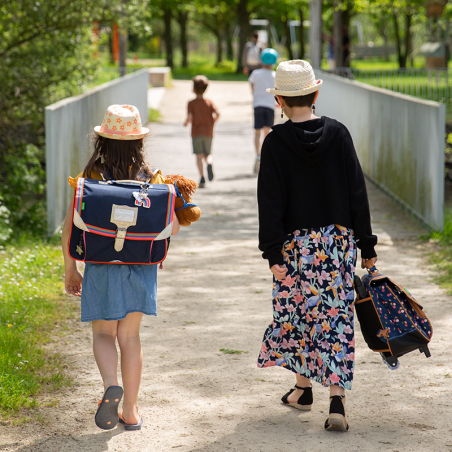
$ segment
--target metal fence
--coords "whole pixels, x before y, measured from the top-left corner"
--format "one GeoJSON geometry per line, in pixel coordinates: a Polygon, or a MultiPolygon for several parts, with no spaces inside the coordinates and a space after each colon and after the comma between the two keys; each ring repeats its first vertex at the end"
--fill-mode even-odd
{"type": "Polygon", "coordinates": [[[347,78],[394,91],[413,96],[419,98],[439,102],[445,104],[447,116],[452,117],[452,88],[451,84],[452,80],[450,69],[444,68],[435,69],[413,68],[386,70],[362,70],[354,68],[338,68],[327,72],[347,78]]]}

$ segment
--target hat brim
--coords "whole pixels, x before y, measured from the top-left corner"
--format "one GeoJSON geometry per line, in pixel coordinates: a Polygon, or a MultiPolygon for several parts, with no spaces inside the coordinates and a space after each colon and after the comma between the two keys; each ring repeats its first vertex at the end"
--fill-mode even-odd
{"type": "Polygon", "coordinates": [[[150,131],[150,129],[146,128],[143,127],[140,132],[141,133],[122,135],[123,134],[108,133],[100,132],[101,128],[101,126],[98,126],[94,127],[95,134],[96,133],[100,136],[107,138],[118,140],[136,140],[144,138],[150,131]]]}
{"type": "Polygon", "coordinates": [[[272,94],[289,97],[301,96],[305,95],[310,94],[318,90],[319,90],[323,83],[323,81],[319,79],[320,80],[316,80],[316,84],[308,88],[300,90],[292,91],[285,91],[279,90],[275,88],[270,88],[266,89],[266,91],[272,94]]]}

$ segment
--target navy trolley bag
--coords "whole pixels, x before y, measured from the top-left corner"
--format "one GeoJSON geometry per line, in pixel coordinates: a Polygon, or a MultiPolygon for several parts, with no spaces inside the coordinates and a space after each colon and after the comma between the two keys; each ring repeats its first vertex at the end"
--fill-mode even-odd
{"type": "Polygon", "coordinates": [[[418,349],[424,353],[426,357],[430,357],[428,346],[432,336],[432,327],[421,306],[407,290],[389,278],[379,273],[372,261],[368,260],[366,264],[369,273],[361,279],[355,275],[354,284],[356,292],[355,308],[363,336],[370,349],[381,354],[383,360],[391,370],[399,367],[398,357],[418,349]]]}
{"type": "Polygon", "coordinates": [[[68,246],[71,259],[87,262],[114,264],[157,264],[162,262],[166,257],[172,230],[175,196],[175,187],[171,184],[153,184],[137,181],[117,181],[113,180],[101,181],[79,177],[74,195],[74,204],[71,233],[68,246]]]}

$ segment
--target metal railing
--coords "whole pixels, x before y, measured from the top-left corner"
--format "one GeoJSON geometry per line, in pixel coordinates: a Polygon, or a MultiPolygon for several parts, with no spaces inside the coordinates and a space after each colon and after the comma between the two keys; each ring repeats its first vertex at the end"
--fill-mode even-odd
{"type": "Polygon", "coordinates": [[[337,75],[401,93],[428,100],[444,103],[446,106],[446,113],[448,117],[452,116],[452,88],[451,84],[452,80],[450,72],[447,68],[430,69],[418,68],[412,68],[388,70],[362,70],[354,68],[338,68],[327,72],[337,75]]]}

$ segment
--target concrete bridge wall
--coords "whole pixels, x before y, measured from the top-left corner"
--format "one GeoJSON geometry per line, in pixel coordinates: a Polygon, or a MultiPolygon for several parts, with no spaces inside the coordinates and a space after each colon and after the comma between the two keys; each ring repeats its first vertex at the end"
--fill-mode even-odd
{"type": "Polygon", "coordinates": [[[107,107],[112,104],[132,104],[139,109],[143,124],[146,124],[148,115],[147,96],[149,75],[147,68],[117,79],[99,86],[92,90],[80,96],[68,98],[47,107],[45,113],[47,193],[47,215],[48,233],[52,235],[64,219],[68,204],[73,195],[73,191],[67,182],[68,176],[75,176],[81,172],[88,161],[93,149],[90,137],[94,126],[101,124],[107,107]]]}
{"type": "Polygon", "coordinates": [[[345,124],[350,130],[364,173],[374,182],[429,227],[442,230],[443,226],[444,192],[444,156],[445,106],[436,102],[423,100],[317,71],[324,82],[316,105],[316,113],[334,118],[345,124]]]}

